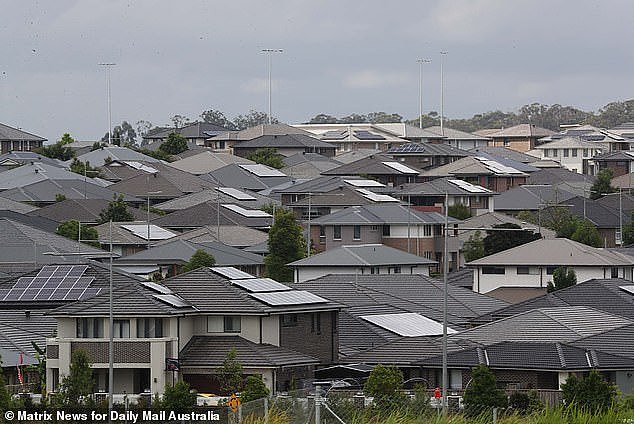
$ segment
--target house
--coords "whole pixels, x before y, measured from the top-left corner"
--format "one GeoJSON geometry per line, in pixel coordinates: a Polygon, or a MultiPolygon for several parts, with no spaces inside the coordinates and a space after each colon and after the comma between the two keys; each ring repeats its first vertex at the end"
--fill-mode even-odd
{"type": "Polygon", "coordinates": [[[475,131],[474,134],[484,136],[490,138],[488,145],[492,147],[502,147],[521,152],[526,152],[533,149],[538,143],[539,139],[553,135],[555,132],[547,129],[539,127],[533,124],[520,124],[506,128],[498,129],[497,131],[489,130],[485,130],[475,131]]]}
{"type": "MultiPolygon", "coordinates": [[[[72,198],[56,202],[34,210],[27,213],[31,216],[38,216],[47,218],[55,221],[61,223],[71,220],[77,220],[83,224],[92,225],[96,224],[100,222],[100,213],[108,208],[109,203],[113,200],[86,198],[72,199],[72,198]]],[[[135,220],[146,220],[148,216],[147,210],[143,210],[133,207],[128,207],[128,211],[133,215],[135,220]]],[[[148,218],[153,219],[158,216],[151,211],[148,218]]]]}
{"type": "MultiPolygon", "coordinates": [[[[319,252],[347,245],[370,244],[382,244],[432,260],[442,263],[443,249],[444,245],[443,228],[445,217],[437,212],[423,212],[395,203],[388,203],[350,207],[334,213],[317,218],[311,222],[310,231],[312,247],[319,252]]],[[[456,269],[460,243],[456,237],[448,236],[449,269],[456,269]]],[[[454,218],[449,218],[449,224],[453,226],[458,222],[454,218]]]]}
{"type": "Polygon", "coordinates": [[[331,274],[408,274],[414,274],[429,275],[429,269],[431,265],[437,265],[434,261],[387,246],[380,244],[362,244],[358,245],[341,246],[309,257],[292,262],[287,265],[295,270],[295,283],[318,278],[331,274]]]}
{"type": "Polygon", "coordinates": [[[267,205],[271,205],[279,203],[267,197],[252,191],[246,190],[240,190],[229,187],[216,187],[184,195],[164,202],[156,204],[154,208],[167,212],[171,212],[181,210],[207,202],[233,203],[246,208],[255,209],[259,209],[267,205]]]}
{"type": "Polygon", "coordinates": [[[252,139],[239,142],[234,144],[232,148],[234,155],[247,158],[258,150],[263,149],[273,149],[277,153],[285,157],[303,153],[316,153],[328,157],[333,157],[335,154],[335,145],[322,141],[315,137],[302,134],[287,134],[283,135],[263,135],[252,139]]]}
{"type": "MultiPolygon", "coordinates": [[[[279,194],[282,205],[286,206],[299,201],[310,196],[336,192],[334,190],[349,188],[348,189],[369,191],[379,194],[386,194],[394,192],[395,188],[390,188],[378,181],[370,179],[358,177],[326,176],[322,176],[311,180],[303,181],[295,181],[277,190],[277,194],[279,194]]],[[[338,202],[333,205],[337,207],[338,202]]],[[[358,190],[356,193],[361,194],[358,190]]],[[[370,195],[366,194],[366,197],[370,195]]]]}
{"type": "Polygon", "coordinates": [[[469,262],[465,265],[474,269],[474,281],[473,290],[479,293],[488,293],[500,288],[509,287],[535,287],[546,290],[548,283],[552,283],[554,270],[562,267],[574,270],[578,283],[595,278],[623,278],[629,281],[633,281],[634,258],[620,253],[601,248],[596,248],[564,238],[540,239],[469,262]]]}
{"type": "Polygon", "coordinates": [[[216,186],[232,187],[241,190],[249,190],[257,192],[265,190],[291,181],[291,177],[278,170],[263,164],[230,164],[202,176],[201,177],[211,182],[216,186]]]}
{"type": "Polygon", "coordinates": [[[543,138],[538,141],[544,143],[570,137],[579,138],[584,141],[595,143],[597,149],[601,149],[603,153],[619,150],[629,150],[629,139],[620,135],[616,132],[613,132],[587,124],[583,125],[573,124],[575,125],[562,125],[562,131],[543,138]]]}
{"type": "Polygon", "coordinates": [[[480,186],[472,184],[463,180],[448,178],[439,178],[427,182],[421,183],[408,184],[401,186],[402,187],[393,195],[409,203],[418,210],[423,211],[433,211],[444,213],[445,196],[448,196],[448,206],[450,207],[454,205],[461,204],[469,208],[472,215],[477,215],[488,212],[494,211],[494,196],[499,194],[480,186]]]}
{"type": "Polygon", "coordinates": [[[283,159],[284,167],[279,170],[294,179],[313,179],[318,177],[324,172],[342,165],[342,163],[334,159],[315,153],[298,153],[283,159]]]}
{"type": "Polygon", "coordinates": [[[510,166],[504,165],[498,161],[481,156],[469,156],[460,159],[448,164],[431,169],[422,172],[420,176],[423,181],[429,181],[434,179],[446,177],[463,180],[475,185],[481,186],[493,191],[500,193],[514,187],[525,183],[528,174],[510,166]]]}
{"type": "Polygon", "coordinates": [[[150,131],[142,137],[145,145],[159,145],[166,141],[170,134],[175,133],[181,135],[190,143],[192,143],[198,146],[203,146],[206,140],[219,134],[229,131],[227,128],[211,123],[203,122],[195,122],[179,128],[160,128],[150,131]]]}
{"type": "Polygon", "coordinates": [[[178,235],[176,233],[146,221],[129,221],[125,222],[108,222],[92,227],[98,232],[98,240],[102,248],[110,250],[110,246],[112,246],[112,251],[120,256],[127,256],[146,249],[158,241],[169,239],[178,235]]]}
{"type": "MultiPolygon", "coordinates": [[[[32,162],[0,173],[0,191],[23,187],[38,182],[51,179],[56,180],[79,180],[84,181],[84,176],[72,172],[62,167],[41,162],[32,162]]],[[[94,183],[93,179],[88,180],[94,183]]]]}
{"type": "Polygon", "coordinates": [[[614,177],[611,181],[611,186],[616,188],[620,188],[624,190],[629,190],[633,188],[634,188],[634,184],[632,184],[633,179],[633,173],[627,173],[629,174],[622,175],[618,177],[614,177]]]}
{"type": "Polygon", "coordinates": [[[3,154],[15,151],[31,151],[36,148],[42,147],[44,143],[47,139],[38,136],[0,123],[0,154],[3,154]]]}
{"type": "Polygon", "coordinates": [[[38,209],[38,208],[29,204],[23,203],[16,201],[0,196],[0,211],[10,211],[21,214],[27,214],[34,211],[38,209]]]}
{"type": "Polygon", "coordinates": [[[196,175],[200,175],[209,173],[228,165],[233,164],[254,164],[255,162],[245,158],[224,152],[214,152],[207,150],[201,150],[200,152],[193,155],[170,163],[170,166],[183,171],[196,175]]]}
{"type": "Polygon", "coordinates": [[[424,129],[436,134],[443,138],[439,141],[441,142],[463,150],[468,150],[480,147],[487,146],[490,139],[479,135],[445,127],[441,128],[440,126],[433,126],[424,129]]]}
{"type": "Polygon", "coordinates": [[[494,211],[510,215],[516,215],[523,211],[530,211],[538,214],[539,221],[541,211],[550,205],[554,205],[559,204],[575,197],[575,194],[557,186],[547,185],[523,185],[509,190],[496,197],[494,211]]]}
{"type": "Polygon", "coordinates": [[[156,242],[156,246],[176,240],[183,240],[195,243],[220,242],[226,245],[247,251],[247,248],[262,243],[267,244],[268,240],[268,235],[266,232],[244,226],[232,225],[210,225],[201,227],[185,232],[165,241],[156,242]]]}
{"type": "MultiPolygon", "coordinates": [[[[245,374],[262,375],[265,384],[274,392],[288,390],[291,384],[300,388],[308,385],[316,364],[329,365],[337,361],[338,338],[336,327],[339,304],[304,290],[297,290],[269,279],[260,279],[231,267],[202,268],[164,280],[160,283],[132,282],[116,285],[113,295],[114,331],[114,393],[163,393],[166,385],[175,380],[184,380],[201,393],[220,393],[221,389],[213,376],[228,353],[234,349],[245,374]],[[178,365],[172,372],[165,369],[168,358],[178,365]]],[[[87,351],[95,376],[95,392],[105,389],[107,383],[109,292],[103,292],[94,297],[57,308],[49,314],[57,320],[57,336],[47,339],[47,391],[54,391],[63,377],[68,374],[72,352],[79,348],[87,351]]]]}
{"type": "MultiPolygon", "coordinates": [[[[609,133],[616,134],[629,140],[634,140],[634,122],[625,122],[609,129],[609,133]]],[[[631,149],[631,141],[630,143],[630,151],[631,149]]]]}
{"type": "Polygon", "coordinates": [[[551,159],[558,162],[564,167],[570,171],[582,174],[595,175],[598,171],[593,158],[598,155],[604,152],[603,148],[595,142],[586,141],[579,137],[573,137],[569,136],[538,145],[534,150],[540,159],[551,159]]]}
{"type": "Polygon", "coordinates": [[[573,172],[565,168],[559,166],[555,167],[541,168],[537,171],[530,174],[526,181],[526,185],[549,185],[558,189],[579,195],[583,195],[588,196],[589,191],[595,180],[594,176],[573,172]]]}
{"type": "Polygon", "coordinates": [[[500,147],[484,146],[469,150],[469,154],[478,155],[482,153],[495,158],[504,160],[504,159],[531,165],[540,160],[532,155],[522,152],[517,151],[506,147],[500,147]]]}
{"type": "Polygon", "coordinates": [[[34,152],[26,151],[11,151],[0,155],[0,172],[6,170],[14,168],[19,166],[36,162],[41,162],[50,165],[60,167],[65,167],[65,163],[57,159],[50,158],[34,152]]]}
{"type": "Polygon", "coordinates": [[[225,151],[231,153],[234,145],[241,142],[251,140],[263,136],[283,136],[293,134],[298,134],[308,136],[313,136],[310,132],[281,123],[275,124],[262,124],[241,130],[221,132],[215,135],[210,137],[205,140],[205,146],[211,148],[215,151],[225,151]]]}
{"type": "MultiPolygon", "coordinates": [[[[126,147],[122,147],[114,145],[104,146],[98,149],[83,154],[77,157],[77,159],[83,162],[89,162],[90,165],[94,167],[100,167],[114,160],[118,161],[129,162],[156,163],[160,163],[160,160],[154,158],[132,149],[126,147]]],[[[70,164],[71,160],[66,163],[70,164]]]]}
{"type": "Polygon", "coordinates": [[[329,176],[361,176],[375,180],[390,187],[392,187],[407,183],[417,182],[420,174],[421,170],[408,166],[396,161],[387,155],[380,154],[366,157],[358,160],[354,162],[345,164],[322,173],[322,175],[329,176]]]}
{"type": "Polygon", "coordinates": [[[617,151],[598,155],[593,158],[594,162],[597,166],[597,172],[606,169],[611,169],[614,178],[634,172],[634,153],[626,150],[617,151]]]}
{"type": "Polygon", "coordinates": [[[393,147],[388,150],[386,154],[391,156],[396,160],[410,166],[423,170],[438,167],[455,161],[459,159],[471,155],[467,152],[449,145],[428,142],[426,143],[408,143],[393,147]]]}

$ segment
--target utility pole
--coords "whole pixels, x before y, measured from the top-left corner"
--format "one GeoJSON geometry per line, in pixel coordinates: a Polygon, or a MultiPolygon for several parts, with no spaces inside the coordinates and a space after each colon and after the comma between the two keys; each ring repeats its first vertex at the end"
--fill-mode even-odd
{"type": "Polygon", "coordinates": [[[271,100],[272,86],[271,74],[272,66],[272,53],[282,53],[284,49],[273,49],[267,48],[269,49],[262,49],[261,52],[265,53],[268,57],[267,56],[268,84],[268,115],[267,120],[268,124],[271,124],[272,114],[271,100]]]}
{"type": "Polygon", "coordinates": [[[444,58],[448,52],[446,51],[440,51],[440,82],[441,102],[440,125],[441,135],[444,136],[444,78],[444,58]]]}
{"type": "Polygon", "coordinates": [[[423,65],[426,63],[431,63],[431,60],[427,59],[421,59],[417,59],[417,63],[419,63],[419,128],[422,129],[423,127],[423,117],[422,119],[423,111],[423,93],[422,95],[423,89],[423,65]]]}
{"type": "Polygon", "coordinates": [[[108,144],[111,145],[112,143],[112,125],[111,102],[111,91],[110,76],[111,68],[117,64],[115,63],[99,63],[99,65],[104,67],[106,76],[107,105],[108,125],[108,144]]]}

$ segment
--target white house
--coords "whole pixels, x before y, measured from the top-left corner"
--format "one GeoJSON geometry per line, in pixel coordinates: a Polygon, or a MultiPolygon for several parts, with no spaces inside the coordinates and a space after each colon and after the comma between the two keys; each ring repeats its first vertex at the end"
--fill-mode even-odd
{"type": "Polygon", "coordinates": [[[564,167],[573,172],[592,175],[596,174],[597,169],[592,158],[597,155],[607,151],[607,147],[601,143],[585,141],[578,137],[571,137],[569,136],[536,146],[532,152],[541,159],[552,160],[558,162],[564,167]]]}
{"type": "Polygon", "coordinates": [[[578,283],[597,278],[621,278],[632,281],[633,277],[634,258],[620,253],[601,248],[596,248],[564,238],[541,239],[522,245],[467,263],[467,266],[474,268],[474,276],[473,291],[480,293],[487,293],[500,288],[547,288],[549,282],[553,282],[553,272],[561,266],[575,271],[578,283]]]}

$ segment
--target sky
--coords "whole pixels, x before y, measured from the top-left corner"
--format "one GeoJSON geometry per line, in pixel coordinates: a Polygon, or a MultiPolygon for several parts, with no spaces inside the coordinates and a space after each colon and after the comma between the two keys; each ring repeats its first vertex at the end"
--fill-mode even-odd
{"type": "Polygon", "coordinates": [[[440,53],[444,50],[444,112],[448,118],[458,118],[493,110],[513,111],[528,102],[569,105],[593,111],[610,102],[634,98],[633,2],[629,0],[443,0],[384,1],[370,0],[235,0],[177,1],[59,0],[53,1],[0,0],[0,123],[17,127],[55,141],[66,131],[81,140],[98,140],[108,129],[105,73],[99,62],[116,62],[111,73],[112,123],[145,121],[165,126],[176,113],[195,119],[206,109],[218,109],[230,118],[253,109],[267,111],[267,63],[262,48],[284,49],[272,58],[272,115],[287,123],[305,122],[320,112],[336,116],[382,111],[412,119],[418,115],[419,58],[432,59],[423,69],[423,111],[440,111],[440,53]]]}

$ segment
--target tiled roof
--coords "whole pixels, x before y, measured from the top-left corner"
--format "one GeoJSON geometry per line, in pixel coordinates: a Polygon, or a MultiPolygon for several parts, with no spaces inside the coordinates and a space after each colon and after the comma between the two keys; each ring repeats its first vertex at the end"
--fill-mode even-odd
{"type": "MultiPolygon", "coordinates": [[[[205,202],[185,209],[176,211],[152,221],[153,224],[169,228],[194,228],[217,225],[218,213],[217,202],[205,202]]],[[[268,228],[273,222],[273,217],[245,217],[221,205],[219,217],[220,219],[219,225],[234,225],[245,226],[253,228],[268,228]]]]}
{"type": "Polygon", "coordinates": [[[248,159],[244,158],[228,153],[213,152],[206,150],[199,151],[200,152],[186,158],[170,163],[169,166],[197,175],[205,174],[221,168],[227,165],[234,163],[253,164],[254,162],[248,159]]]}
{"type": "Polygon", "coordinates": [[[405,175],[415,177],[422,171],[409,165],[403,165],[399,162],[395,162],[394,159],[389,156],[381,154],[377,154],[360,159],[357,161],[345,164],[322,173],[324,175],[338,175],[342,176],[359,175],[405,175]],[[404,167],[403,170],[388,165],[387,163],[396,163],[404,167]]]}
{"type": "Polygon", "coordinates": [[[427,265],[437,263],[435,261],[405,252],[401,250],[380,244],[368,244],[364,245],[359,245],[343,246],[327,250],[327,251],[296,261],[292,262],[287,266],[296,267],[308,267],[365,266],[400,265],[427,265]]]}
{"type": "MultiPolygon", "coordinates": [[[[421,212],[399,204],[374,204],[350,207],[330,214],[322,216],[312,221],[315,225],[371,225],[394,224],[405,224],[410,223],[414,225],[427,224],[443,224],[445,220],[445,216],[437,212],[421,212]]],[[[456,219],[449,217],[449,222],[454,223],[458,221],[456,219]]]]}
{"type": "Polygon", "coordinates": [[[435,133],[439,135],[443,135],[446,139],[453,140],[475,140],[486,141],[491,139],[489,138],[480,136],[475,134],[462,131],[445,127],[441,130],[440,126],[433,126],[425,128],[425,130],[435,133]]]}
{"type": "Polygon", "coordinates": [[[494,211],[521,211],[526,210],[531,211],[535,211],[542,208],[548,204],[555,204],[567,201],[576,195],[560,187],[548,185],[524,185],[512,188],[495,197],[494,211]]]}
{"type": "Polygon", "coordinates": [[[176,239],[185,240],[195,243],[201,243],[219,241],[227,245],[239,248],[244,248],[259,243],[268,243],[268,235],[266,232],[244,226],[228,225],[222,225],[218,227],[215,225],[209,225],[203,227],[197,228],[178,235],[168,240],[156,243],[156,245],[164,244],[176,239]],[[220,230],[220,236],[218,241],[218,229],[220,230]]]}
{"type": "Polygon", "coordinates": [[[545,128],[539,127],[533,124],[519,124],[507,128],[501,129],[495,132],[488,133],[487,136],[491,138],[506,137],[545,137],[556,133],[551,130],[545,128]]]}
{"type": "Polygon", "coordinates": [[[477,155],[479,153],[486,153],[492,156],[505,159],[510,159],[515,161],[529,164],[538,160],[538,158],[534,156],[504,147],[482,146],[470,150],[469,152],[477,155]]]}
{"type": "Polygon", "coordinates": [[[233,145],[233,149],[250,148],[305,148],[335,149],[335,145],[322,141],[315,137],[303,134],[287,134],[283,135],[265,135],[242,141],[233,145]]]}
{"type": "Polygon", "coordinates": [[[220,195],[216,187],[209,188],[160,203],[153,207],[165,211],[172,211],[181,210],[210,201],[217,202],[219,194],[221,203],[234,203],[246,208],[258,209],[267,204],[272,203],[279,203],[269,198],[249,190],[240,190],[245,194],[253,198],[248,200],[241,200],[227,194],[220,190],[220,195]]]}
{"type": "MultiPolygon", "coordinates": [[[[29,215],[34,216],[42,216],[56,221],[61,223],[70,220],[78,220],[83,223],[96,223],[100,220],[100,212],[107,208],[109,203],[113,199],[81,199],[68,199],[48,205],[30,212],[29,215]]],[[[147,212],[133,207],[128,207],[128,211],[133,215],[136,220],[143,220],[147,218],[147,212]]],[[[150,219],[157,218],[156,214],[150,212],[150,219]]]]}
{"type": "Polygon", "coordinates": [[[400,156],[413,155],[420,156],[441,156],[464,157],[469,156],[469,152],[452,146],[447,144],[427,143],[408,143],[390,148],[385,154],[400,156]]]}
{"type": "MultiPolygon", "coordinates": [[[[65,180],[51,179],[47,179],[32,183],[28,185],[18,187],[2,192],[2,196],[17,201],[51,203],[56,202],[58,194],[65,196],[68,199],[99,199],[112,200],[114,195],[119,192],[92,182],[85,183],[83,179],[69,179],[65,180]]],[[[123,193],[125,202],[142,202],[142,199],[123,193]]]]}
{"type": "Polygon", "coordinates": [[[21,141],[19,140],[28,141],[46,141],[46,139],[18,129],[0,123],[0,140],[21,141]]]}

